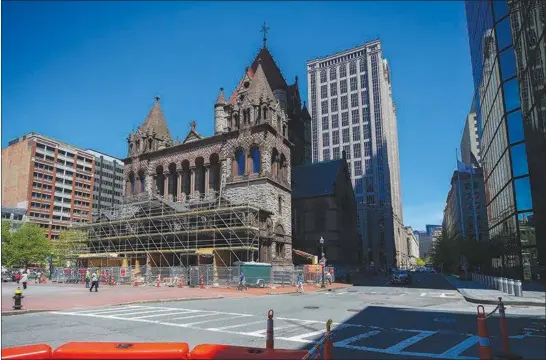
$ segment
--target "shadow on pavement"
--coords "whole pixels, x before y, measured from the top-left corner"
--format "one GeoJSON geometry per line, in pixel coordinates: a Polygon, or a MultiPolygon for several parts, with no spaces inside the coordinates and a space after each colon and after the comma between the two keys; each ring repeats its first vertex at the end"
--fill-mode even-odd
{"type": "MultiPolygon", "coordinates": [[[[374,306],[367,306],[361,309],[346,309],[348,313],[357,312],[342,324],[334,324],[333,329],[334,359],[377,358],[435,358],[458,359],[479,359],[479,347],[477,343],[477,314],[404,309],[374,306]]],[[[546,341],[544,328],[545,318],[511,316],[507,313],[507,325],[509,334],[512,338],[509,341],[511,352],[526,359],[546,359],[546,341]]],[[[501,355],[503,350],[500,328],[499,318],[495,315],[487,319],[487,326],[493,354],[501,355]]],[[[316,313],[318,319],[326,321],[327,314],[316,313]]],[[[485,306],[486,314],[493,310],[493,306],[485,306]]],[[[308,350],[312,348],[312,343],[299,348],[308,350]]],[[[309,325],[309,332],[318,330],[309,325]]],[[[316,336],[311,342],[319,341],[320,336],[316,336]]]]}

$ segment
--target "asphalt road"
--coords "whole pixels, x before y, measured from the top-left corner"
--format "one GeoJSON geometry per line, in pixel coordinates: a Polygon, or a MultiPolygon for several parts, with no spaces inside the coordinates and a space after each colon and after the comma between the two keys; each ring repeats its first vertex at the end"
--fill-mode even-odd
{"type": "MultiPolygon", "coordinates": [[[[332,292],[270,296],[247,298],[145,304],[141,305],[75,309],[50,313],[41,313],[2,317],[2,347],[43,342],[55,347],[70,341],[184,341],[194,346],[200,343],[217,343],[264,347],[267,311],[273,308],[275,321],[275,347],[297,349],[312,347],[323,333],[327,319],[334,320],[334,358],[431,358],[478,359],[478,349],[476,331],[476,305],[467,303],[439,274],[416,274],[412,287],[390,286],[385,278],[361,279],[364,285],[332,292]]],[[[527,358],[546,358],[545,317],[543,308],[509,307],[507,312],[511,351],[527,358]]],[[[499,321],[494,315],[488,321],[490,339],[495,352],[501,352],[499,321]]],[[[493,311],[493,306],[485,306],[486,312],[493,311]]]]}

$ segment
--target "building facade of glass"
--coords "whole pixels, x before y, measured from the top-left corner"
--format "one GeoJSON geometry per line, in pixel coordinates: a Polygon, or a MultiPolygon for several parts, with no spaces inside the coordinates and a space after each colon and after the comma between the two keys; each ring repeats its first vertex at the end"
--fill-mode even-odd
{"type": "Polygon", "coordinates": [[[480,142],[480,152],[484,175],[489,233],[493,246],[490,272],[494,274],[526,280],[545,278],[544,269],[546,257],[546,133],[545,129],[546,99],[544,83],[546,65],[544,30],[546,1],[538,0],[467,0],[465,4],[475,92],[474,97],[477,113],[480,142]]]}

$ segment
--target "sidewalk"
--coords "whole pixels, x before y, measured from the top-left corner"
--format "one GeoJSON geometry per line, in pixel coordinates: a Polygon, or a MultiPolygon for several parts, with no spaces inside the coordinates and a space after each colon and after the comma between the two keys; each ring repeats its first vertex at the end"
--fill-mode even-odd
{"type": "MultiPolygon", "coordinates": [[[[143,303],[150,302],[163,302],[216,299],[227,298],[240,298],[295,293],[297,287],[289,286],[274,288],[251,288],[246,291],[239,291],[235,288],[194,288],[158,287],[122,285],[118,286],[100,285],[98,293],[88,291],[83,284],[59,284],[55,283],[41,284],[29,284],[28,289],[23,291],[24,298],[22,299],[23,311],[13,311],[13,295],[17,287],[15,283],[2,283],[2,315],[18,313],[65,310],[69,309],[143,303]]],[[[325,289],[309,285],[305,288],[306,292],[325,291],[346,287],[351,285],[335,283],[325,289]]]]}
{"type": "Polygon", "coordinates": [[[523,291],[523,297],[517,297],[500,291],[487,288],[482,284],[471,281],[466,281],[460,280],[456,275],[443,275],[446,280],[469,302],[483,304],[498,304],[498,298],[502,296],[502,300],[505,305],[536,306],[546,307],[545,291],[523,291]]]}

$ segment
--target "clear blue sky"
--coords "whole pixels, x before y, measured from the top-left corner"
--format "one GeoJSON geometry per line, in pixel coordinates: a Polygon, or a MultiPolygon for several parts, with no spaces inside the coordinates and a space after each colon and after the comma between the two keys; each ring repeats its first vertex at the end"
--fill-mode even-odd
{"type": "Polygon", "coordinates": [[[307,98],[305,65],[307,60],[352,47],[379,37],[391,65],[394,98],[397,105],[404,217],[405,224],[422,229],[426,223],[440,223],[451,176],[455,166],[455,149],[459,145],[465,117],[470,108],[473,91],[463,2],[450,1],[434,2],[255,2],[123,2],[2,2],[2,148],[12,139],[33,130],[84,148],[92,148],[120,157],[126,156],[126,135],[144,120],[157,94],[161,96],[163,109],[172,134],[182,138],[186,135],[191,121],[196,119],[198,131],[210,136],[213,126],[213,105],[221,86],[231,92],[261,45],[260,25],[266,20],[271,29],[268,44],[285,77],[291,82],[297,74],[301,80],[303,98],[307,98]]]}

